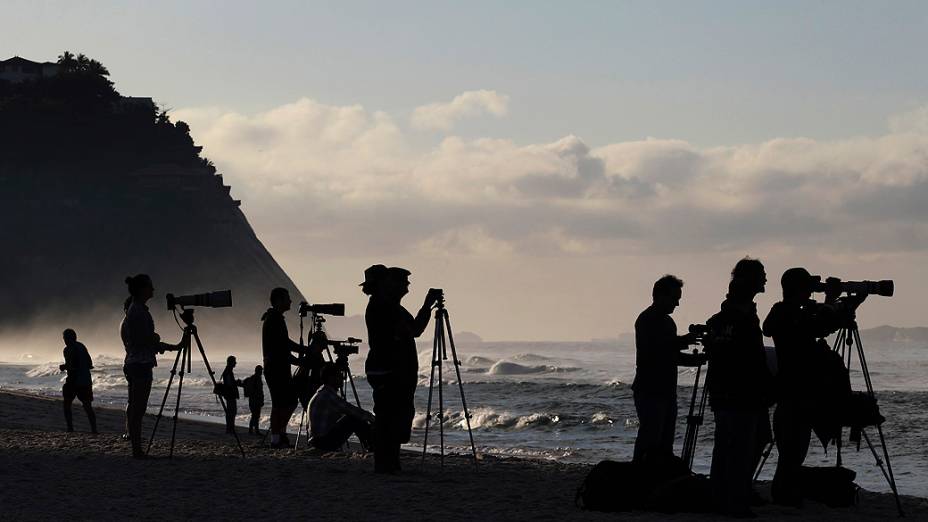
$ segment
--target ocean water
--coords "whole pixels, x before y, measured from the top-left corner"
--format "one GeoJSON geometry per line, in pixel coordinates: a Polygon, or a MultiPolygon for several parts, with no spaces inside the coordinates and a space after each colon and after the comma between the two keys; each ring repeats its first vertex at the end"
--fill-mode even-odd
{"type": "MultiPolygon", "coordinates": [[[[630,386],[634,373],[634,348],[617,342],[495,343],[491,342],[462,344],[457,347],[465,396],[471,415],[471,426],[478,451],[489,454],[592,464],[603,459],[630,460],[638,426],[630,386]]],[[[867,346],[866,354],[881,410],[887,421],[882,425],[900,493],[928,497],[928,346],[903,344],[886,346],[867,346]]],[[[0,365],[0,388],[24,390],[48,396],[58,395],[63,377],[58,371],[59,361],[42,363],[0,365]]],[[[444,426],[446,450],[454,452],[470,451],[458,381],[449,360],[443,367],[443,396],[446,414],[444,426]]],[[[211,393],[212,384],[195,354],[193,371],[185,380],[180,414],[222,422],[221,408],[211,393]]],[[[97,404],[124,405],[126,389],[119,358],[95,355],[94,390],[97,404]]],[[[890,491],[866,443],[859,451],[844,444],[844,465],[858,472],[857,482],[871,491],[890,491]]],[[[416,395],[417,411],[410,448],[421,448],[425,427],[431,343],[420,342],[420,387],[416,395]]],[[[691,368],[680,371],[677,450],[682,442],[694,372],[691,368]]],[[[713,430],[712,413],[707,411],[706,422],[700,430],[695,467],[697,471],[708,472],[713,430]]],[[[173,359],[164,358],[158,365],[148,411],[158,411],[173,359]]],[[[363,376],[363,352],[350,360],[362,406],[371,409],[371,391],[363,376]]],[[[807,465],[833,465],[835,454],[833,445],[826,453],[814,438],[807,465]]],[[[250,374],[258,358],[258,352],[241,350],[236,374],[240,379],[250,374]]],[[[864,387],[856,357],[852,364],[852,383],[857,390],[864,387]]],[[[428,450],[438,451],[438,431],[433,419],[428,450]]],[[[776,462],[775,449],[761,476],[770,479],[776,462]]],[[[210,354],[218,377],[226,354],[210,354]]],[[[247,426],[247,406],[240,400],[238,422],[247,426]]],[[[874,428],[867,430],[878,452],[882,451],[874,428]]],[[[167,404],[165,414],[172,414],[173,398],[167,404]]],[[[264,427],[270,410],[268,403],[263,412],[264,427]]],[[[294,432],[299,420],[299,408],[292,422],[294,432]]],[[[82,423],[80,410],[75,412],[76,423],[82,423]]],[[[436,386],[432,410],[438,407],[436,386]]]]}

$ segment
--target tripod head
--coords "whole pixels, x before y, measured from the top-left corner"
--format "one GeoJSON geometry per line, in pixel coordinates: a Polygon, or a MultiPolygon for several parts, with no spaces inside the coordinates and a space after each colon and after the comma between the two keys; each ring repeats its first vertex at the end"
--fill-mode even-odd
{"type": "Polygon", "coordinates": [[[194,310],[191,308],[186,308],[186,309],[181,306],[181,311],[179,315],[181,319],[187,327],[194,327],[194,310]]]}

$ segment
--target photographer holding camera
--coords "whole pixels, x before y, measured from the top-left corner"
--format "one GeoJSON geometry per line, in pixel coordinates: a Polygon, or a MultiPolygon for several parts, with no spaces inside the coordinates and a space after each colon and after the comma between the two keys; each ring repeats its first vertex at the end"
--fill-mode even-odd
{"type": "Polygon", "coordinates": [[[373,389],[374,411],[376,416],[375,429],[375,473],[394,473],[400,470],[400,445],[409,441],[415,410],[414,397],[418,379],[418,356],[415,339],[423,333],[429,322],[431,309],[441,298],[441,290],[430,289],[422,306],[414,318],[401,304],[401,300],[408,292],[410,272],[402,268],[373,265],[364,271],[365,281],[361,284],[363,292],[370,296],[365,316],[368,333],[369,351],[365,366],[368,381],[373,389]]]}
{"type": "Polygon", "coordinates": [[[262,315],[262,345],[265,377],[271,396],[271,407],[270,430],[272,438],[271,447],[277,449],[290,448],[290,443],[286,433],[286,428],[297,405],[297,395],[292,382],[291,365],[300,365],[300,360],[292,353],[303,354],[304,347],[290,339],[283,313],[291,309],[292,303],[288,290],[284,288],[278,287],[273,289],[270,295],[271,307],[262,315]]]}
{"type": "Polygon", "coordinates": [[[855,309],[866,296],[850,296],[838,299],[842,290],[838,279],[830,279],[822,286],[821,278],[813,276],[804,268],[790,268],[781,277],[783,299],[772,307],[763,324],[764,335],[772,337],[776,349],[778,373],[776,379],[778,398],[773,423],[778,455],[778,462],[772,486],[772,496],[775,503],[795,506],[801,504],[802,494],[799,474],[809,447],[813,420],[824,390],[819,389],[827,358],[832,354],[829,346],[822,339],[853,321],[855,309]],[[815,302],[811,296],[816,289],[825,291],[825,303],[815,302]]]}
{"type": "Polygon", "coordinates": [[[370,447],[370,438],[374,415],[350,403],[340,395],[338,391],[344,379],[342,372],[335,363],[327,362],[321,366],[321,375],[322,383],[309,402],[310,434],[310,445],[324,451],[336,451],[341,448],[352,434],[356,434],[365,450],[370,447]]]}
{"type": "Polygon", "coordinates": [[[635,323],[636,349],[636,372],[632,387],[635,406],[639,421],[639,427],[634,450],[634,461],[639,462],[672,456],[677,414],[677,382],[678,366],[698,366],[706,360],[702,354],[697,355],[680,351],[697,342],[694,334],[678,336],[676,325],[671,316],[682,296],[683,281],[672,275],[665,275],[654,283],[652,293],[652,304],[639,315],[635,323]]]}
{"type": "Polygon", "coordinates": [[[153,367],[157,366],[156,355],[165,351],[176,351],[189,340],[186,329],[179,344],[173,345],[161,342],[160,337],[155,331],[153,320],[146,302],[152,298],[154,290],[152,279],[146,274],[139,274],[125,279],[130,295],[124,303],[125,316],[120,325],[120,334],[126,353],[124,364],[124,371],[128,384],[128,402],[126,410],[126,427],[134,458],[146,458],[141,446],[142,420],[147,408],[153,377],[153,367]]]}

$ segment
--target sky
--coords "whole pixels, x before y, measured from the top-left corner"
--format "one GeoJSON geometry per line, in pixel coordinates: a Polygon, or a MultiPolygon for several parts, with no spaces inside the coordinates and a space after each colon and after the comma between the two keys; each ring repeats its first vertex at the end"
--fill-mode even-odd
{"type": "Polygon", "coordinates": [[[312,302],[345,302],[349,313],[363,313],[364,296],[356,289],[364,268],[376,262],[405,266],[414,273],[407,308],[417,308],[428,287],[445,287],[454,327],[494,340],[577,340],[612,337],[631,330],[636,316],[649,303],[651,283],[666,272],[680,276],[686,284],[676,323],[701,322],[718,309],[732,265],[747,254],[767,264],[769,288],[758,300],[762,316],[779,295],[779,275],[792,265],[843,278],[895,279],[897,296],[869,299],[860,310],[860,326],[928,324],[923,304],[928,242],[928,69],[923,65],[928,31],[928,4],[921,2],[364,2],[6,2],[0,8],[5,30],[0,34],[0,54],[50,61],[67,48],[104,62],[122,95],[154,97],[177,120],[189,122],[194,139],[220,170],[261,239],[312,302]]]}

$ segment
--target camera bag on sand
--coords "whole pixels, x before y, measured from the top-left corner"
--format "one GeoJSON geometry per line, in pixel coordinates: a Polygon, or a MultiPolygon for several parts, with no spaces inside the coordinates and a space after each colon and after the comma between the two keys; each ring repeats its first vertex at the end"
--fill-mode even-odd
{"type": "Polygon", "coordinates": [[[801,471],[800,480],[804,498],[819,502],[831,507],[846,507],[857,505],[859,498],[859,487],[853,482],[856,477],[856,472],[843,467],[811,467],[803,466],[801,471]]]}
{"type": "Polygon", "coordinates": [[[594,466],[576,492],[575,504],[582,509],[609,512],[643,509],[668,513],[680,511],[701,512],[708,510],[708,481],[703,475],[693,475],[679,457],[669,455],[653,459],[644,463],[603,461],[594,466]]]}
{"type": "Polygon", "coordinates": [[[642,484],[638,477],[639,466],[632,462],[619,462],[604,460],[595,465],[578,488],[575,495],[575,504],[582,509],[607,512],[627,511],[639,508],[646,493],[642,488],[642,484]]]}

